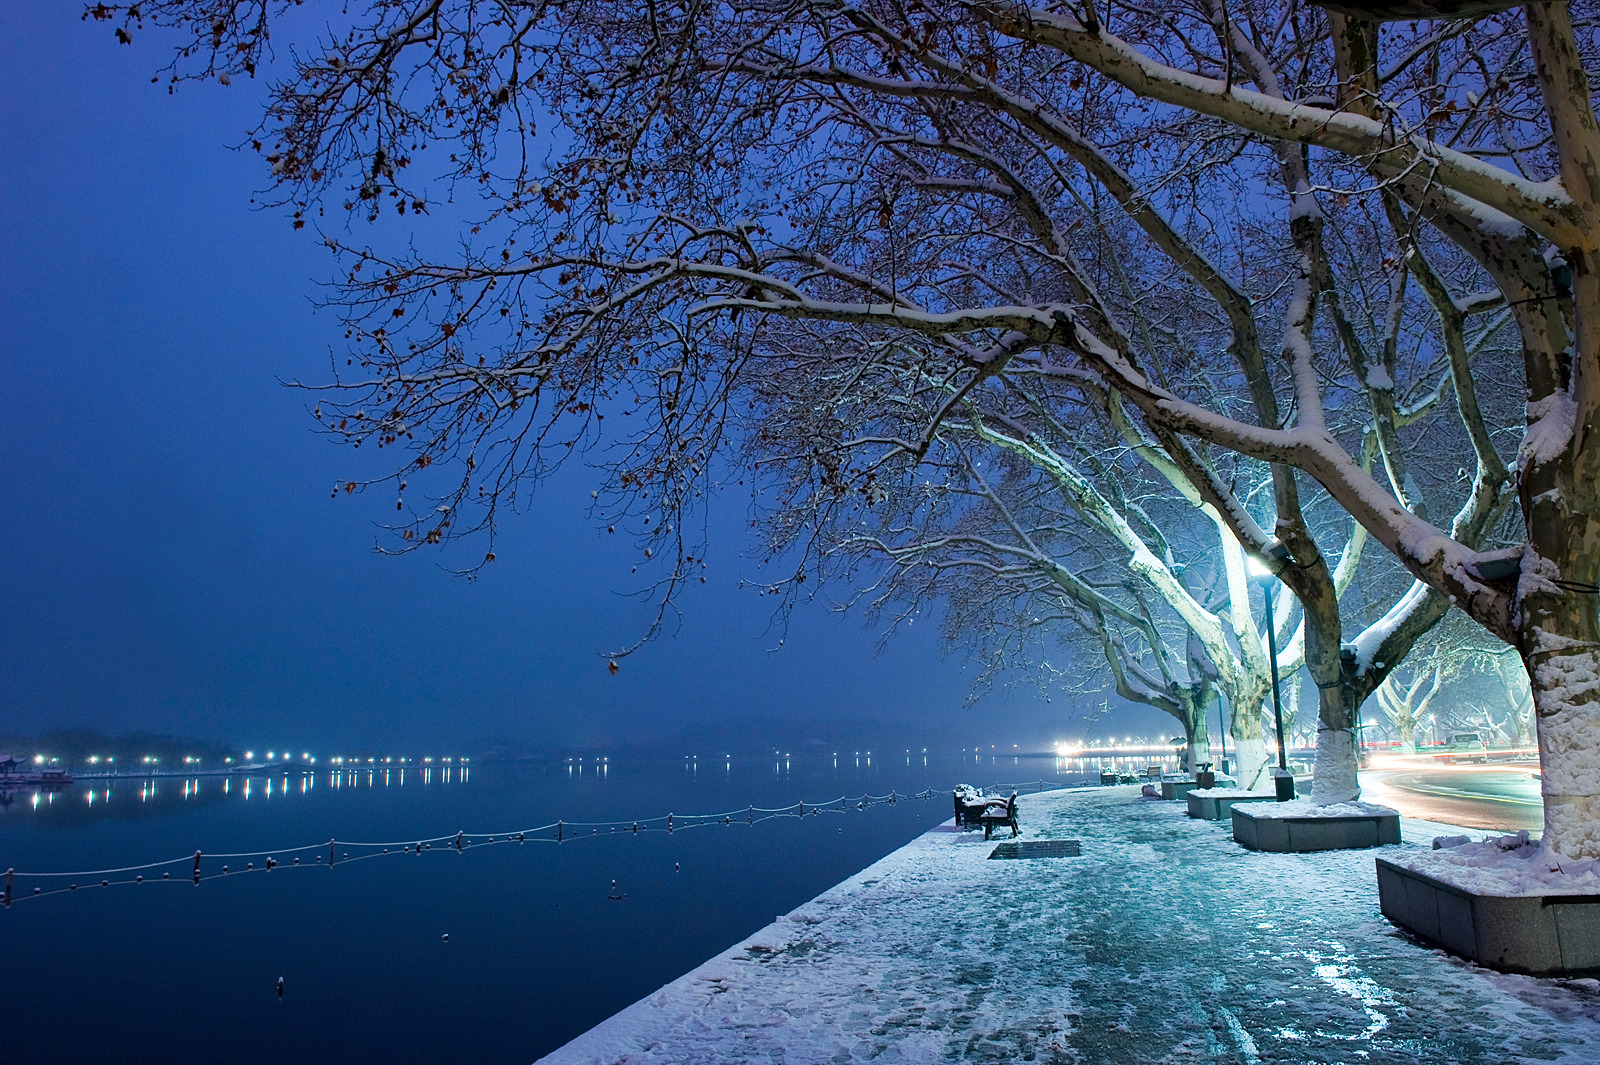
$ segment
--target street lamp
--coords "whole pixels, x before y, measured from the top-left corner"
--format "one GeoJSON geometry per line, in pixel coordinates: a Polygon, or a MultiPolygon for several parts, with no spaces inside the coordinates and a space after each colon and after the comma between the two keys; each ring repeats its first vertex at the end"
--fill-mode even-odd
{"type": "Polygon", "coordinates": [[[1265,603],[1266,622],[1279,766],[1274,775],[1276,800],[1282,802],[1295,799],[1294,777],[1288,771],[1281,704],[1274,617],[1273,588],[1277,581],[1276,571],[1289,562],[1289,551],[1280,542],[1274,541],[1263,552],[1264,556],[1278,564],[1277,568],[1270,568],[1253,556],[1248,559],[1251,574],[1262,581],[1265,603]]]}

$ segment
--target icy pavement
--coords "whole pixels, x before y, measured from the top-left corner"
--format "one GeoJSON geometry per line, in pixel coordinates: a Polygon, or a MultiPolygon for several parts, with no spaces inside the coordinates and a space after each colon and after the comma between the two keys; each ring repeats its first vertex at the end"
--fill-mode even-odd
{"type": "Polygon", "coordinates": [[[1396,931],[1379,913],[1372,856],[1422,847],[1451,827],[1405,820],[1403,847],[1297,855],[1248,852],[1232,843],[1230,823],[1190,820],[1182,802],[1139,801],[1135,787],[1116,787],[1021,797],[1022,837],[1081,839],[1081,858],[990,861],[981,833],[937,828],[542,1059],[548,1065],[769,1062],[787,1065],[1015,1060],[1092,1065],[1187,1063],[1600,1062],[1600,982],[1498,975],[1427,947],[1396,931]]]}

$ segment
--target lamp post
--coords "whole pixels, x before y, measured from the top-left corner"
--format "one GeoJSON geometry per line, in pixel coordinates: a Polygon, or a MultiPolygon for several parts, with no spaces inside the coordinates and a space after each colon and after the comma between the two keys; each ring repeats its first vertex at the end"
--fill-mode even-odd
{"type": "MultiPolygon", "coordinates": [[[[1288,771],[1281,704],[1274,617],[1273,588],[1277,581],[1276,573],[1252,558],[1249,563],[1252,573],[1262,579],[1265,604],[1266,624],[1279,765],[1274,777],[1276,800],[1281,802],[1295,799],[1295,785],[1293,775],[1288,771]]],[[[1288,550],[1280,543],[1275,541],[1263,554],[1281,564],[1289,560],[1288,550]]]]}

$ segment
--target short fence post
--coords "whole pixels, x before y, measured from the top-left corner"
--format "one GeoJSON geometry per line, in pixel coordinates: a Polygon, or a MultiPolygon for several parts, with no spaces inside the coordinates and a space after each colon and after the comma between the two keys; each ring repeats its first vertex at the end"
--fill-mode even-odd
{"type": "Polygon", "coordinates": [[[12,900],[13,889],[14,867],[7,869],[5,878],[4,899],[4,904],[8,909],[12,900]]]}

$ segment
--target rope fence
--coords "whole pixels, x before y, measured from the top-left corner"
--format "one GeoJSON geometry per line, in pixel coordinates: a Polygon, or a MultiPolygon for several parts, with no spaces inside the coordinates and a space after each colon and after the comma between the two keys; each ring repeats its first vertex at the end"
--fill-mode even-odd
{"type": "MultiPolygon", "coordinates": [[[[4,875],[3,907],[8,908],[15,902],[75,891],[82,887],[106,887],[155,883],[198,883],[218,877],[292,869],[328,867],[389,856],[443,852],[463,853],[473,847],[534,843],[561,844],[623,835],[670,834],[713,826],[752,826],[773,819],[849,813],[911,799],[929,801],[947,793],[930,788],[913,794],[843,796],[821,803],[800,802],[777,808],[746,807],[717,813],[684,815],[673,813],[641,819],[604,821],[557,821],[533,827],[496,832],[458,832],[439,836],[377,842],[331,839],[324,843],[244,852],[206,853],[200,850],[175,858],[116,868],[59,872],[27,872],[8,869],[4,875]],[[218,862],[243,862],[242,870],[218,862]],[[28,881],[46,881],[30,887],[28,881]]],[[[982,790],[989,794],[1081,786],[1089,782],[1041,778],[1033,781],[992,785],[982,790]]]]}

